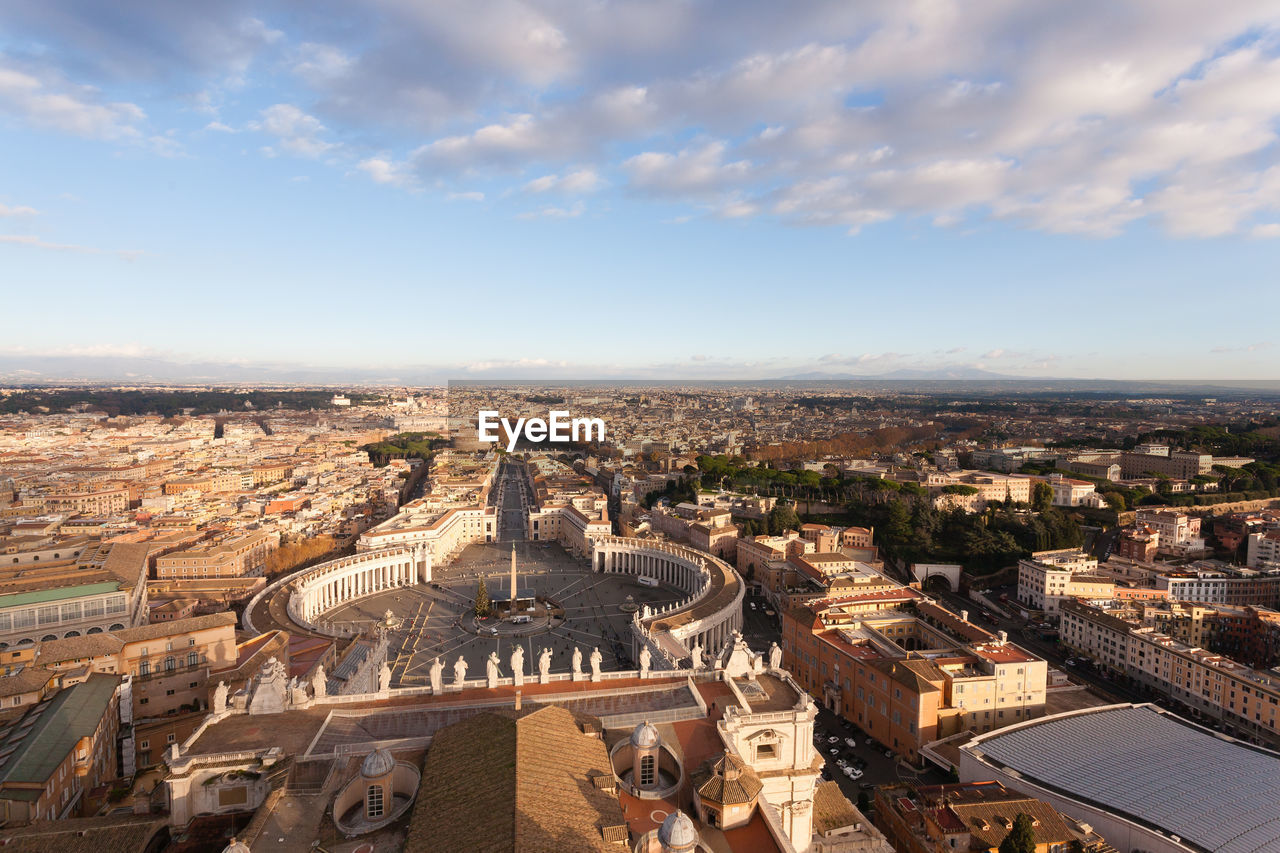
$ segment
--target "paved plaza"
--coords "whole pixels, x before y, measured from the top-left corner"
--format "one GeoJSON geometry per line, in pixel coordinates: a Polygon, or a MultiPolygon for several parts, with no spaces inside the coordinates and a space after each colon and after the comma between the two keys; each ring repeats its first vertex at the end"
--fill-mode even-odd
{"type": "Polygon", "coordinates": [[[605,670],[633,669],[628,624],[633,615],[620,609],[629,594],[637,606],[661,606],[681,600],[685,594],[673,587],[650,588],[639,585],[632,576],[591,573],[588,561],[571,557],[558,544],[526,541],[515,542],[521,593],[528,589],[564,608],[564,623],[520,637],[494,637],[476,633],[470,625],[479,578],[483,576],[492,597],[500,598],[508,583],[512,542],[469,545],[452,565],[435,568],[433,584],[391,589],[336,608],[327,614],[325,621],[360,629],[382,619],[387,609],[404,622],[393,631],[389,653],[393,686],[426,686],[433,658],[438,655],[446,666],[445,681],[451,681],[453,663],[460,654],[468,661],[467,678],[483,678],[489,653],[498,652],[501,677],[511,677],[510,657],[516,642],[524,646],[525,674],[534,673],[543,647],[552,648],[552,673],[570,672],[574,646],[581,648],[585,672],[593,648],[599,647],[605,670]]]}

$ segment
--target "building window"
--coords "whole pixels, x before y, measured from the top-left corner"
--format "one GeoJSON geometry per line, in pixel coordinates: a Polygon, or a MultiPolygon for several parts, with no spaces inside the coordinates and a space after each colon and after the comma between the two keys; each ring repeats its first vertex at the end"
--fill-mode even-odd
{"type": "Polygon", "coordinates": [[[641,758],[640,767],[640,786],[646,786],[653,785],[655,777],[655,757],[651,755],[646,755],[641,758]]]}
{"type": "Polygon", "coordinates": [[[173,744],[176,740],[176,735],[173,733],[169,733],[167,736],[167,743],[173,744]]]}
{"type": "Polygon", "coordinates": [[[384,812],[383,789],[380,785],[370,785],[367,790],[366,801],[366,811],[367,817],[371,819],[381,817],[384,812]]]}

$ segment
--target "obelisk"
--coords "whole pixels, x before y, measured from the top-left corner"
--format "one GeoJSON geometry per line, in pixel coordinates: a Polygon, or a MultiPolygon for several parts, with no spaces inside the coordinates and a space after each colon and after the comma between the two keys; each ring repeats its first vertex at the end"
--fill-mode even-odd
{"type": "Polygon", "coordinates": [[[511,556],[510,585],[510,611],[513,615],[516,613],[517,599],[517,580],[516,557],[516,547],[513,541],[511,556]]]}

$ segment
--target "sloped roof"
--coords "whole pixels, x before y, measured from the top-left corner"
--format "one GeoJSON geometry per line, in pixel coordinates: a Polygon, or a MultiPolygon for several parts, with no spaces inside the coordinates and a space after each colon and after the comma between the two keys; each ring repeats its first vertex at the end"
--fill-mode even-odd
{"type": "Polygon", "coordinates": [[[143,853],[157,835],[167,828],[166,818],[138,817],[130,815],[37,822],[23,827],[0,830],[0,840],[6,851],[17,853],[143,853]]]}
{"type": "Polygon", "coordinates": [[[720,756],[709,759],[692,775],[691,782],[701,799],[724,805],[745,804],[754,801],[764,785],[755,772],[736,757],[726,752],[720,756]]]}
{"type": "Polygon", "coordinates": [[[821,782],[816,788],[813,806],[813,829],[816,834],[823,834],[827,832],[860,823],[863,818],[853,805],[845,796],[836,781],[821,782]]]}
{"type": "Polygon", "coordinates": [[[605,840],[606,829],[627,824],[617,797],[594,785],[593,772],[609,772],[609,756],[602,740],[582,733],[576,716],[563,708],[548,706],[480,713],[435,734],[423,771],[424,783],[414,808],[405,845],[405,851],[449,850],[453,851],[559,853],[618,850],[605,840]]]}
{"type": "Polygon", "coordinates": [[[35,706],[23,716],[0,731],[0,752],[7,752],[10,746],[15,748],[0,763],[0,782],[19,782],[44,783],[62,763],[81,737],[88,736],[94,732],[108,711],[112,697],[120,680],[118,676],[92,673],[85,682],[63,689],[50,699],[35,706]]]}

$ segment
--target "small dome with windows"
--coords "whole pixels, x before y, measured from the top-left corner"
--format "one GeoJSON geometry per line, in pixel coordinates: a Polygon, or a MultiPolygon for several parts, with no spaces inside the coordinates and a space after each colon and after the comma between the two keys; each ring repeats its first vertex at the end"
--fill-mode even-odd
{"type": "Polygon", "coordinates": [[[251,853],[250,848],[245,844],[232,837],[228,845],[223,849],[222,853],[251,853]]]}

